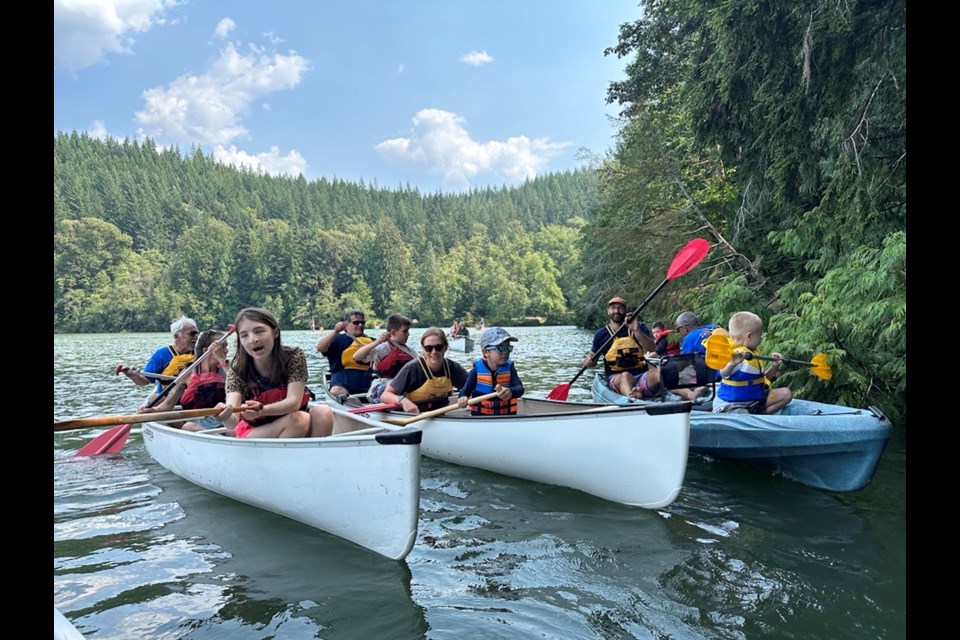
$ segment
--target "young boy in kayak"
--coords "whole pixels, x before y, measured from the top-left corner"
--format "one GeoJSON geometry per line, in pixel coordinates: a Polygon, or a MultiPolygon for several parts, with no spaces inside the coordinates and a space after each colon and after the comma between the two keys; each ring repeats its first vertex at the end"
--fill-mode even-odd
{"type": "Polygon", "coordinates": [[[392,314],[387,319],[385,329],[374,341],[359,348],[353,356],[356,361],[369,363],[380,377],[373,380],[368,391],[368,398],[371,403],[379,403],[384,389],[406,363],[416,358],[416,353],[406,345],[409,338],[411,319],[400,314],[392,314]]]}
{"type": "Polygon", "coordinates": [[[494,326],[484,330],[481,335],[480,342],[482,357],[475,361],[473,369],[469,372],[467,380],[459,392],[458,405],[462,408],[468,406],[469,399],[497,391],[498,398],[471,405],[471,414],[476,415],[512,415],[517,413],[518,399],[524,392],[524,387],[510,358],[513,347],[510,343],[518,340],[501,327],[494,326]]]}
{"type": "Polygon", "coordinates": [[[226,402],[216,405],[221,411],[215,417],[229,429],[235,429],[236,437],[277,438],[331,435],[334,415],[328,405],[308,406],[312,395],[306,388],[308,373],[306,355],[300,347],[282,345],[280,328],[274,316],[265,309],[250,307],[240,311],[235,321],[238,348],[227,372],[226,389],[226,402]],[[243,403],[255,407],[235,414],[232,409],[243,403]]]}
{"type": "Polygon", "coordinates": [[[733,314],[729,322],[729,336],[734,348],[730,360],[719,372],[721,379],[713,405],[713,411],[730,413],[773,414],[787,405],[792,399],[791,391],[787,387],[771,388],[771,379],[778,376],[783,356],[776,352],[769,354],[776,360],[764,371],[762,359],[746,359],[745,354],[762,355],[758,348],[762,337],[763,327],[762,319],[754,313],[743,311],[733,314]]]}

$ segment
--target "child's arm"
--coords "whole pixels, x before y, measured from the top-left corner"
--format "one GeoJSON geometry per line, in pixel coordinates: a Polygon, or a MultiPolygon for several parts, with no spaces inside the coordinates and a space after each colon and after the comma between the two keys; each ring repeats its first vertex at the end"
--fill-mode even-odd
{"type": "Polygon", "coordinates": [[[516,370],[514,363],[511,361],[510,368],[510,378],[509,385],[504,388],[512,394],[507,399],[514,398],[518,398],[522,396],[525,390],[516,370]]]}
{"type": "Polygon", "coordinates": [[[744,359],[744,352],[740,350],[735,349],[731,355],[731,359],[724,367],[719,370],[719,373],[722,378],[729,378],[736,370],[743,361],[744,359]]]}
{"type": "Polygon", "coordinates": [[[776,359],[765,371],[765,375],[768,379],[772,380],[779,377],[781,365],[784,358],[779,352],[772,352],[769,356],[776,359]]]}
{"type": "Polygon", "coordinates": [[[362,346],[354,353],[354,360],[360,362],[370,362],[373,350],[378,346],[388,341],[390,336],[388,332],[384,331],[372,342],[362,346]]]}
{"type": "Polygon", "coordinates": [[[468,402],[476,387],[477,379],[477,373],[475,367],[468,372],[466,381],[459,391],[457,403],[460,408],[468,406],[468,402]]]}

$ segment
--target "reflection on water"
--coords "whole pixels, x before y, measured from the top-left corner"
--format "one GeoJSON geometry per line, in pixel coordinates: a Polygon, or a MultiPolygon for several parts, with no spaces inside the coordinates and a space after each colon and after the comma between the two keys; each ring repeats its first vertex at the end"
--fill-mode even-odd
{"type": "MultiPolygon", "coordinates": [[[[106,458],[75,458],[71,454],[103,429],[54,433],[54,602],[88,638],[762,638],[902,638],[905,632],[905,437],[896,429],[872,483],[860,492],[840,495],[813,489],[754,467],[691,456],[683,490],[675,503],[658,511],[628,508],[567,489],[537,484],[423,458],[418,542],[405,562],[393,562],[308,527],[213,494],[182,480],[151,461],[136,426],[121,454],[106,458]]],[[[55,419],[133,412],[148,392],[111,373],[118,362],[140,363],[167,338],[164,334],[54,336],[55,419]]],[[[520,339],[514,357],[529,394],[541,395],[577,374],[592,337],[590,331],[554,327],[509,329],[520,339]]],[[[309,356],[312,385],[319,385],[326,362],[312,348],[320,334],[283,332],[284,343],[302,346],[309,356]]],[[[589,385],[583,376],[571,389],[570,400],[590,400],[589,385]]],[[[449,353],[465,366],[479,354],[449,353]]],[[[417,344],[422,330],[414,330],[410,343],[417,344]]]]}

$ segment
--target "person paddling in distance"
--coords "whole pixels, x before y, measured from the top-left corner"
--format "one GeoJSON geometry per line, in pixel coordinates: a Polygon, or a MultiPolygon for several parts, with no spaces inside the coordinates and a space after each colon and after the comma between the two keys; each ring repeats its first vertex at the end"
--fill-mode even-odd
{"type": "Polygon", "coordinates": [[[357,349],[354,355],[355,361],[368,363],[380,377],[373,380],[368,391],[368,400],[372,403],[379,403],[383,391],[388,383],[400,370],[406,363],[416,358],[417,354],[406,345],[409,338],[411,319],[401,314],[391,314],[387,319],[385,329],[374,341],[357,349]]]}
{"type": "Polygon", "coordinates": [[[140,372],[176,376],[185,368],[191,364],[195,358],[194,351],[199,333],[196,322],[192,319],[182,315],[171,323],[170,330],[173,340],[173,345],[161,347],[154,351],[147,363],[141,370],[122,364],[117,365],[114,372],[118,375],[122,373],[139,386],[144,386],[155,383],[155,389],[148,398],[147,405],[164,389],[161,381],[146,377],[140,372]]]}
{"type": "Polygon", "coordinates": [[[484,330],[480,337],[480,342],[482,357],[475,360],[473,369],[469,373],[466,383],[461,387],[457,404],[462,408],[468,406],[469,399],[497,391],[498,399],[485,400],[471,406],[471,415],[513,415],[517,413],[518,403],[517,399],[523,395],[524,388],[510,355],[513,349],[511,342],[516,342],[517,338],[512,336],[503,328],[496,326],[484,330]]]}
{"type": "Polygon", "coordinates": [[[305,388],[308,375],[306,355],[300,347],[282,346],[280,328],[274,316],[263,308],[249,307],[240,311],[235,320],[238,346],[227,372],[226,389],[226,402],[215,405],[221,410],[216,416],[217,420],[229,429],[234,429],[237,437],[317,437],[331,435],[333,426],[333,413],[327,405],[310,406],[311,392],[305,388]],[[232,411],[246,402],[256,407],[236,414],[232,411]]]}
{"type": "Polygon", "coordinates": [[[792,401],[792,392],[787,387],[771,388],[771,380],[778,376],[783,357],[780,353],[773,352],[769,355],[776,359],[767,369],[763,370],[763,361],[757,358],[748,359],[744,356],[749,353],[755,356],[762,355],[758,348],[762,337],[763,327],[762,319],[754,313],[743,311],[732,314],[729,323],[729,337],[734,347],[730,360],[719,372],[721,380],[713,405],[712,412],[763,414],[774,414],[792,401]]]}
{"type": "Polygon", "coordinates": [[[613,297],[608,301],[607,314],[610,321],[595,333],[592,348],[583,361],[583,367],[595,366],[599,358],[603,357],[606,379],[609,387],[622,395],[636,398],[647,399],[655,397],[660,391],[660,371],[654,367],[647,367],[646,357],[657,357],[654,340],[648,327],[637,318],[626,319],[626,301],[620,297],[613,297]]]}
{"type": "MultiPolygon", "coordinates": [[[[137,414],[172,411],[179,405],[183,409],[195,409],[216,407],[218,403],[225,403],[225,384],[228,350],[226,343],[218,341],[224,334],[221,330],[211,329],[203,332],[197,338],[194,355],[198,358],[208,351],[213,352],[198,364],[190,373],[187,379],[180,382],[164,396],[163,400],[152,407],[145,405],[137,409],[137,414]]],[[[222,426],[214,416],[206,416],[183,423],[168,423],[175,428],[179,424],[180,429],[194,432],[222,426]]]]}
{"type": "Polygon", "coordinates": [[[463,387],[468,377],[466,370],[458,363],[443,356],[448,347],[447,336],[443,329],[436,327],[429,327],[421,337],[422,356],[407,363],[387,385],[381,396],[381,402],[400,404],[403,410],[414,414],[447,406],[452,391],[463,387]]]}
{"type": "Polygon", "coordinates": [[[354,309],[345,314],[344,319],[336,324],[331,332],[321,337],[316,344],[316,350],[328,358],[330,377],[329,393],[335,397],[344,395],[366,393],[371,385],[372,375],[369,362],[359,362],[355,356],[358,349],[374,341],[363,333],[366,323],[364,311],[354,309]]]}

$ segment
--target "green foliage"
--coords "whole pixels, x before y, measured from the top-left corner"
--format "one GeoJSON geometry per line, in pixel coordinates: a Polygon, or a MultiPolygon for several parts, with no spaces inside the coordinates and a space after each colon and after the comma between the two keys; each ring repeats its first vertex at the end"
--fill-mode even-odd
{"type": "Polygon", "coordinates": [[[610,84],[607,101],[621,104],[624,121],[615,151],[598,169],[600,189],[596,215],[584,229],[584,317],[601,316],[603,296],[616,291],[630,300],[655,286],[661,275],[662,254],[677,249],[692,236],[709,237],[714,246],[701,268],[673,284],[650,307],[650,317],[674,318],[679,311],[693,309],[703,320],[724,323],[737,310],[755,311],[768,323],[763,348],[804,360],[821,351],[828,353],[835,375],[828,384],[801,367],[789,370],[783,378],[798,396],[860,406],[877,403],[895,420],[905,419],[906,100],[905,7],[903,0],[850,3],[815,0],[787,3],[770,0],[647,0],[641,3],[644,18],[621,26],[618,44],[606,52],[628,59],[626,79],[610,84]]]}
{"type": "Polygon", "coordinates": [[[76,133],[54,135],[54,325],[57,331],[157,330],[181,312],[192,316],[203,326],[228,324],[243,306],[269,307],[284,327],[308,327],[311,319],[330,327],[348,308],[361,307],[374,322],[398,311],[425,323],[447,326],[454,314],[506,318],[528,315],[547,316],[552,324],[569,320],[580,285],[557,266],[574,269],[577,261],[576,233],[594,205],[596,184],[593,174],[585,170],[542,176],[515,188],[484,188],[467,193],[422,195],[415,189],[385,190],[373,184],[269,176],[221,165],[195,147],[184,155],[175,149],[159,151],[151,141],[100,140],[76,133]],[[491,230],[499,237],[499,255],[489,255],[491,230]]]}

